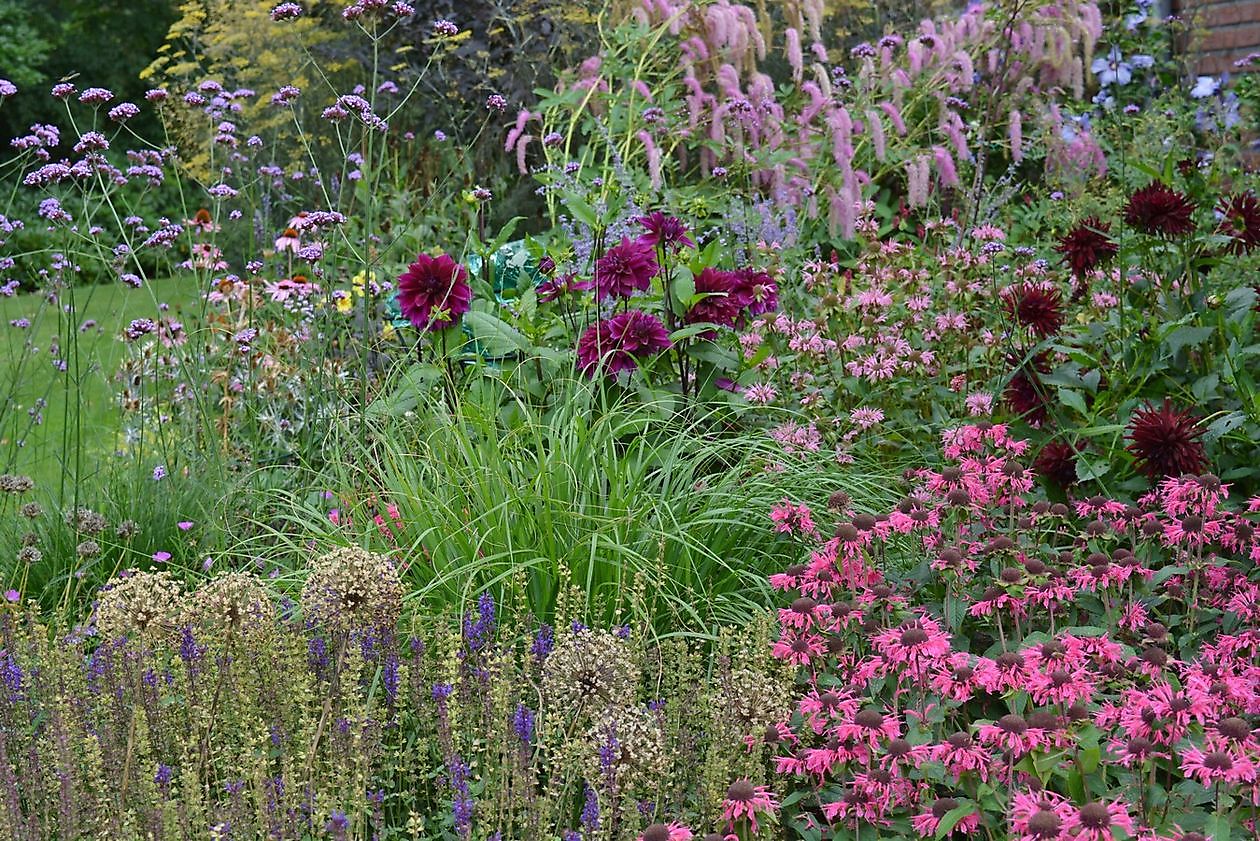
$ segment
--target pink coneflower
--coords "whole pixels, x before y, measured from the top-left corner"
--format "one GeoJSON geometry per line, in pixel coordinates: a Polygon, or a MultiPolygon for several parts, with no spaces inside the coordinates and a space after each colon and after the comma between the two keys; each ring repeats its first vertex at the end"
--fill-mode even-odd
{"type": "Polygon", "coordinates": [[[1042,705],[1058,704],[1067,706],[1075,703],[1090,700],[1095,690],[1092,675],[1086,670],[1064,663],[1048,670],[1035,672],[1029,682],[1028,690],[1037,704],[1042,705]]]}
{"type": "MultiPolygon", "coordinates": [[[[935,799],[926,811],[912,817],[912,826],[924,838],[935,838],[939,825],[943,818],[961,805],[957,799],[947,797],[935,799]]],[[[979,827],[980,815],[977,810],[966,815],[957,822],[947,835],[957,834],[970,835],[979,827]]]]}
{"type": "Polygon", "coordinates": [[[965,652],[955,652],[946,659],[935,664],[933,673],[930,680],[931,688],[944,697],[957,701],[966,701],[971,699],[977,691],[976,669],[971,665],[971,656],[965,652]]]}
{"type": "Polygon", "coordinates": [[[983,743],[990,744],[1007,751],[1018,757],[1045,745],[1047,741],[1044,731],[1040,728],[1031,727],[1026,719],[1019,715],[1010,714],[1003,716],[994,723],[981,726],[978,733],[979,740],[983,743]]]}
{"type": "Polygon", "coordinates": [[[990,768],[993,762],[993,755],[986,749],[976,744],[973,738],[966,732],[955,732],[943,742],[933,747],[931,759],[942,764],[957,783],[964,773],[975,772],[982,781],[988,779],[990,768]]]}
{"type": "Polygon", "coordinates": [[[731,826],[738,821],[747,821],[751,830],[755,834],[758,830],[757,816],[764,814],[772,817],[777,812],[778,803],[766,786],[754,786],[749,779],[742,779],[731,784],[722,803],[723,820],[731,826]]]}
{"type": "Polygon", "coordinates": [[[894,667],[901,667],[912,676],[920,679],[945,656],[950,652],[950,637],[942,631],[938,623],[928,618],[922,618],[905,623],[898,627],[888,629],[873,637],[873,644],[885,663],[894,667]]]}
{"type": "Polygon", "coordinates": [[[301,247],[301,243],[299,233],[295,228],[291,227],[285,229],[279,237],[275,240],[274,247],[277,252],[283,252],[288,251],[296,254],[301,247]]]}
{"type": "Polygon", "coordinates": [[[642,834],[638,837],[637,841],[691,841],[693,834],[689,828],[677,822],[672,822],[668,824],[659,823],[651,825],[644,830],[642,834]]]}
{"type": "Polygon", "coordinates": [[[829,724],[839,719],[851,718],[857,712],[858,700],[846,692],[838,692],[834,690],[819,691],[816,687],[806,694],[798,704],[798,709],[815,734],[821,734],[829,724]]]}
{"type": "Polygon", "coordinates": [[[818,536],[818,531],[812,519],[812,512],[806,504],[793,504],[789,499],[784,499],[772,508],[770,515],[776,533],[797,534],[804,536],[818,536]]]}
{"type": "Polygon", "coordinates": [[[864,430],[872,427],[881,422],[885,416],[883,411],[877,408],[860,408],[852,410],[850,414],[850,419],[857,427],[864,430]]]}
{"type": "Polygon", "coordinates": [[[426,331],[442,330],[454,323],[469,310],[472,296],[467,270],[445,253],[435,258],[422,253],[398,279],[396,298],[403,316],[416,328],[426,331]]]}
{"type": "Polygon", "coordinates": [[[1114,828],[1119,828],[1129,835],[1133,834],[1134,826],[1126,804],[1118,800],[1110,803],[1103,801],[1090,802],[1079,808],[1070,811],[1064,824],[1065,830],[1074,837],[1074,841],[1113,841],[1114,828]]]}
{"type": "Polygon", "coordinates": [[[888,741],[898,738],[901,734],[899,722],[895,716],[886,715],[875,709],[868,708],[857,712],[850,721],[837,723],[834,733],[841,739],[852,739],[875,747],[882,741],[888,741]]]}
{"type": "Polygon", "coordinates": [[[777,396],[777,392],[771,384],[767,383],[758,383],[748,386],[742,393],[745,399],[750,403],[756,405],[767,405],[773,402],[777,396]]]}
{"type": "Polygon", "coordinates": [[[640,241],[653,246],[661,245],[667,248],[676,249],[684,247],[695,248],[695,243],[689,238],[688,233],[682,221],[675,217],[667,215],[660,211],[656,211],[636,219],[645,229],[645,233],[639,237],[640,241]]]}
{"type": "Polygon", "coordinates": [[[1153,740],[1139,736],[1127,739],[1112,739],[1108,745],[1108,752],[1126,767],[1143,766],[1149,760],[1153,758],[1168,759],[1168,754],[1159,750],[1159,746],[1153,740]]]}
{"type": "Polygon", "coordinates": [[[1061,841],[1069,837],[1067,825],[1074,811],[1069,803],[1061,796],[1049,791],[1042,791],[1035,794],[1024,792],[1015,794],[1011,799],[1010,820],[1013,833],[1021,841],[1061,841]]]}
{"type": "Polygon", "coordinates": [[[641,240],[632,241],[624,236],[620,244],[612,247],[596,262],[595,281],[598,297],[602,300],[614,297],[628,298],[638,291],[649,290],[651,279],[660,271],[654,252],[654,246],[641,240]]]}
{"type": "Polygon", "coordinates": [[[1238,752],[1221,749],[1203,751],[1197,746],[1191,745],[1181,750],[1181,762],[1180,767],[1183,774],[1195,778],[1205,787],[1209,788],[1218,783],[1255,782],[1257,775],[1256,766],[1249,758],[1238,752]]]}

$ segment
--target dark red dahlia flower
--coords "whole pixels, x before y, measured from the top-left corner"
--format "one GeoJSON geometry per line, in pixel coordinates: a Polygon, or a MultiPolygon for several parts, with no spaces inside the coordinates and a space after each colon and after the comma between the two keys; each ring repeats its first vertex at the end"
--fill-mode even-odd
{"type": "Polygon", "coordinates": [[[1040,338],[1052,335],[1060,329],[1064,321],[1063,303],[1061,294],[1058,289],[1051,285],[1043,283],[1025,282],[1005,288],[1001,295],[1006,310],[1017,323],[1026,328],[1040,338]]]}
{"type": "Polygon", "coordinates": [[[1004,397],[1011,410],[1033,426],[1040,426],[1048,418],[1048,390],[1040,376],[1048,370],[1047,358],[1044,352],[1025,362],[1021,363],[1019,359],[1010,360],[1017,366],[1006,387],[1004,397]]]}
{"type": "Polygon", "coordinates": [[[768,273],[750,268],[743,268],[735,271],[735,295],[740,301],[741,306],[747,308],[749,314],[754,316],[768,312],[772,312],[778,309],[777,285],[768,273]]]}
{"type": "Polygon", "coordinates": [[[1077,483],[1076,459],[1078,448],[1063,441],[1052,441],[1044,445],[1033,462],[1032,467],[1035,472],[1057,487],[1065,489],[1077,483]]]}
{"type": "Polygon", "coordinates": [[[599,322],[588,328],[580,338],[577,347],[578,368],[589,377],[601,368],[609,375],[615,375],[623,371],[633,371],[640,360],[672,347],[668,334],[660,319],[640,310],[630,310],[599,322]]]}
{"type": "Polygon", "coordinates": [[[1185,235],[1194,229],[1193,218],[1194,205],[1186,196],[1159,182],[1154,182],[1136,191],[1129,199],[1124,210],[1124,219],[1131,226],[1147,234],[1170,237],[1185,235]]]}
{"type": "Polygon", "coordinates": [[[1055,249],[1064,255],[1074,275],[1081,277],[1110,261],[1118,252],[1118,245],[1107,236],[1111,224],[1102,222],[1094,215],[1080,222],[1075,228],[1059,239],[1059,244],[1055,249]]]}
{"type": "Polygon", "coordinates": [[[653,245],[640,239],[632,241],[624,236],[621,243],[611,248],[596,262],[595,281],[598,297],[602,300],[612,297],[628,298],[637,291],[649,290],[651,280],[659,271],[653,245]]]}
{"type": "Polygon", "coordinates": [[[1135,458],[1137,470],[1153,480],[1204,472],[1208,465],[1205,449],[1200,440],[1204,432],[1198,417],[1188,410],[1174,408],[1170,399],[1165,398],[1162,406],[1147,405],[1133,413],[1126,431],[1127,449],[1135,458]]]}
{"type": "Polygon", "coordinates": [[[686,323],[700,323],[704,322],[733,327],[739,318],[745,303],[738,293],[738,280],[735,273],[710,267],[703,270],[694,278],[695,292],[706,296],[694,304],[686,313],[685,318],[686,323]]]}
{"type": "Polygon", "coordinates": [[[695,244],[689,237],[686,229],[682,221],[675,217],[667,215],[660,211],[656,211],[636,219],[644,227],[646,232],[640,237],[640,241],[653,246],[660,244],[667,247],[678,248],[683,246],[694,248],[695,244]]]}
{"type": "Polygon", "coordinates": [[[397,298],[402,314],[418,329],[432,331],[444,329],[469,310],[472,296],[467,279],[467,270],[445,254],[435,257],[421,254],[399,278],[397,298]]]}
{"type": "Polygon", "coordinates": [[[1229,253],[1237,255],[1249,252],[1260,244],[1260,201],[1250,192],[1223,197],[1217,207],[1217,211],[1222,216],[1218,232],[1231,238],[1225,247],[1229,253]]]}

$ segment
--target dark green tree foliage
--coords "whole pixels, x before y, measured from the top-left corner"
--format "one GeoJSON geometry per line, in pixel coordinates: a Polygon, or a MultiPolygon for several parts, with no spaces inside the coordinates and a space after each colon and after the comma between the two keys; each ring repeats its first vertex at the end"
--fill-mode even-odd
{"type": "MultiPolygon", "coordinates": [[[[174,4],[165,0],[0,0],[0,73],[20,87],[18,96],[0,106],[0,136],[5,142],[35,122],[64,123],[61,105],[47,96],[50,86],[63,77],[74,76],[73,82],[80,88],[99,85],[114,92],[118,100],[142,101],[147,86],[139,80],[139,72],[150,63],[175,16],[174,4]]],[[[157,137],[158,125],[147,108],[130,126],[142,136],[157,137]]]]}

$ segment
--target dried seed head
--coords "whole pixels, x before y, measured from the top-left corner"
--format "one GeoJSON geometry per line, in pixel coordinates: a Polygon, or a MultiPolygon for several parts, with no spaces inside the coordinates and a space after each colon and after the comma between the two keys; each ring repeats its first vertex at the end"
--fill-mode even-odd
{"type": "Polygon", "coordinates": [[[371,628],[392,628],[397,622],[401,612],[403,588],[396,569],[387,557],[356,547],[343,547],[332,550],[316,560],[301,594],[301,604],[306,617],[311,621],[335,633],[371,628]]]}
{"type": "Polygon", "coordinates": [[[146,572],[133,569],[111,581],[99,594],[95,617],[98,633],[105,640],[113,640],[123,637],[137,638],[156,642],[172,634],[184,598],[180,587],[169,571],[146,572]]]}

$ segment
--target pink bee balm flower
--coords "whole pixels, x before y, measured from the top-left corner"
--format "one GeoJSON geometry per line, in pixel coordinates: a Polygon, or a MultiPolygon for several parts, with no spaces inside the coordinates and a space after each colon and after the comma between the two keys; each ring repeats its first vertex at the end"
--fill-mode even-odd
{"type": "Polygon", "coordinates": [[[427,331],[441,330],[449,326],[470,309],[472,295],[467,270],[445,254],[435,257],[421,254],[398,279],[397,299],[402,313],[416,328],[427,331]]]}
{"type": "Polygon", "coordinates": [[[1076,841],[1112,841],[1114,828],[1120,828],[1129,836],[1134,835],[1134,826],[1126,805],[1120,801],[1109,803],[1102,801],[1094,801],[1070,812],[1064,824],[1065,830],[1073,836],[1076,841]]]}
{"type": "Polygon", "coordinates": [[[928,618],[923,618],[904,623],[899,627],[887,629],[873,638],[874,645],[887,665],[903,668],[914,677],[921,678],[950,653],[949,636],[942,631],[936,622],[928,618]]]}
{"type": "Polygon", "coordinates": [[[1240,752],[1219,749],[1206,752],[1194,746],[1190,746],[1181,751],[1181,769],[1183,773],[1198,780],[1204,787],[1209,788],[1218,783],[1224,782],[1230,784],[1242,782],[1251,783],[1255,781],[1257,776],[1256,765],[1240,752]]]}
{"type": "MultiPolygon", "coordinates": [[[[935,799],[927,811],[912,818],[912,824],[915,830],[924,838],[935,837],[939,826],[943,818],[962,804],[953,798],[946,797],[935,799]]],[[[949,834],[971,835],[979,826],[980,816],[978,811],[974,811],[958,821],[949,834]]]]}
{"type": "Polygon", "coordinates": [[[778,808],[778,803],[766,786],[754,786],[748,778],[735,781],[729,788],[722,804],[723,818],[732,829],[737,821],[747,821],[751,830],[755,834],[758,830],[757,815],[762,814],[774,816],[778,808]]]}
{"type": "Polygon", "coordinates": [[[659,823],[651,825],[638,837],[637,841],[691,841],[693,834],[689,828],[676,822],[667,824],[659,823]]]}

